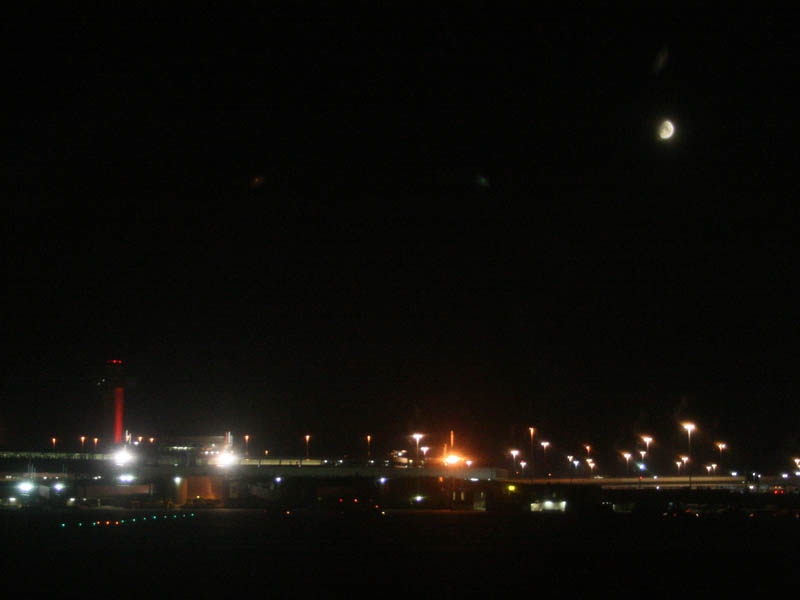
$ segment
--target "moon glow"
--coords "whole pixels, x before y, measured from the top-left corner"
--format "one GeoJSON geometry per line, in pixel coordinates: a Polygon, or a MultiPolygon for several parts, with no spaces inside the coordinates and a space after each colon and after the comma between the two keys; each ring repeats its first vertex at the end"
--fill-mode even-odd
{"type": "Polygon", "coordinates": [[[671,138],[674,134],[675,129],[673,123],[669,120],[664,120],[659,126],[658,131],[658,135],[661,140],[666,140],[671,138]]]}

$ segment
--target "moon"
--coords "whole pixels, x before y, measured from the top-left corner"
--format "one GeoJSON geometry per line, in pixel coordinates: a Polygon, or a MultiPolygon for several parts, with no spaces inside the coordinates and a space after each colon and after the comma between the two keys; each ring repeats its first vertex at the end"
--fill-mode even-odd
{"type": "Polygon", "coordinates": [[[675,129],[674,124],[669,120],[664,120],[659,126],[658,131],[658,135],[661,140],[665,140],[669,139],[674,136],[675,129]]]}

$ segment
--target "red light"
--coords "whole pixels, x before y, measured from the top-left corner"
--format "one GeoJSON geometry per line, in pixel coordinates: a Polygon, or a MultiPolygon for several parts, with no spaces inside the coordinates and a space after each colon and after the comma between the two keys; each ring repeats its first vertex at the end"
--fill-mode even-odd
{"type": "Polygon", "coordinates": [[[341,503],[343,502],[343,498],[339,498],[339,502],[341,503]]]}
{"type": "Polygon", "coordinates": [[[354,501],[354,503],[358,503],[358,499],[356,498],[352,501],[354,501]]]}

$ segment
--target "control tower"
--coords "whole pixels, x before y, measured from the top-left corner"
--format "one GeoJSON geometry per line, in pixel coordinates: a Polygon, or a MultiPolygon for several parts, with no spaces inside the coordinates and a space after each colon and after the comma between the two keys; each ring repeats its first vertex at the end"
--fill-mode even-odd
{"type": "Polygon", "coordinates": [[[104,380],[104,391],[103,395],[105,412],[104,425],[105,435],[116,444],[124,443],[124,400],[125,392],[123,366],[123,360],[111,359],[106,361],[106,372],[104,380]]]}

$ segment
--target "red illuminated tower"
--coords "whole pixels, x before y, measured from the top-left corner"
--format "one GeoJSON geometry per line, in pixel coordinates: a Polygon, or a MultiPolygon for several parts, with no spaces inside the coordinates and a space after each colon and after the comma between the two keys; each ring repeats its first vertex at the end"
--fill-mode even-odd
{"type": "Polygon", "coordinates": [[[106,360],[107,373],[106,380],[107,397],[108,397],[107,403],[112,409],[112,419],[111,436],[114,444],[121,444],[124,440],[123,434],[124,430],[124,388],[122,368],[123,362],[117,359],[106,360]]]}

